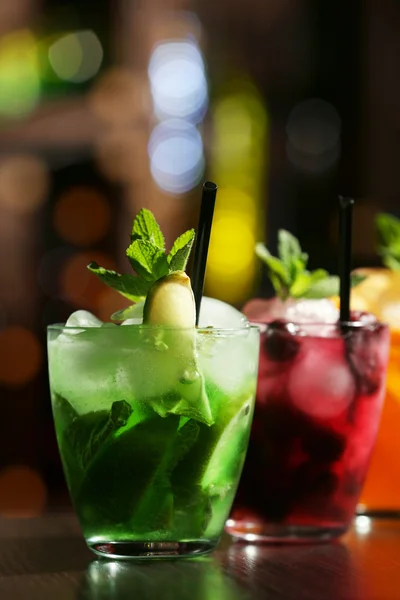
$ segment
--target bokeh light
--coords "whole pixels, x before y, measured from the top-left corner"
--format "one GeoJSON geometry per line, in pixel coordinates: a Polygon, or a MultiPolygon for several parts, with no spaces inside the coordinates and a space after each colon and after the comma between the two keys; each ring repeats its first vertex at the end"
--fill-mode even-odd
{"type": "Polygon", "coordinates": [[[145,118],[149,115],[150,111],[149,91],[146,79],[142,75],[127,69],[118,68],[114,68],[109,70],[99,77],[88,97],[89,107],[97,117],[106,124],[119,125],[123,125],[130,124],[138,119],[145,118]]]}
{"type": "Polygon", "coordinates": [[[98,300],[104,289],[104,284],[93,274],[86,268],[90,261],[94,261],[106,268],[116,270],[116,265],[109,255],[98,252],[93,252],[87,253],[84,252],[75,254],[66,261],[62,267],[60,274],[60,283],[61,297],[65,300],[80,308],[92,310],[97,306],[98,300]]]}
{"type": "Polygon", "coordinates": [[[55,41],[50,47],[48,53],[49,61],[53,70],[60,79],[76,83],[82,83],[94,77],[100,69],[103,58],[103,50],[99,39],[95,33],[91,30],[83,30],[64,35],[55,41]]]}
{"type": "Polygon", "coordinates": [[[154,50],[151,57],[148,70],[155,113],[160,120],[166,118],[181,118],[197,123],[201,121],[207,109],[208,95],[204,64],[201,53],[197,45],[192,41],[172,41],[160,43],[154,50]]]}
{"type": "Polygon", "coordinates": [[[255,241],[253,229],[248,222],[242,218],[242,214],[238,212],[229,211],[219,216],[213,224],[213,234],[214,238],[212,246],[211,264],[208,270],[208,275],[210,279],[209,283],[212,283],[214,275],[219,282],[220,277],[229,280],[236,279],[235,288],[240,280],[240,277],[249,270],[252,270],[255,241]]]}
{"type": "Polygon", "coordinates": [[[36,336],[30,331],[24,328],[17,326],[10,326],[0,332],[0,383],[4,384],[11,387],[22,387],[34,378],[38,373],[42,363],[42,348],[36,336]]]}
{"type": "Polygon", "coordinates": [[[61,195],[55,206],[53,214],[53,221],[54,227],[57,233],[63,240],[79,246],[89,246],[99,241],[106,235],[110,225],[111,213],[110,207],[108,202],[104,195],[97,189],[87,186],[75,186],[70,188],[61,195]]]}
{"type": "Polygon", "coordinates": [[[265,173],[267,169],[265,150],[267,146],[268,114],[261,98],[255,87],[247,79],[233,81],[217,99],[212,107],[213,129],[211,164],[211,178],[219,183],[218,199],[215,210],[206,274],[205,291],[209,295],[240,306],[252,294],[259,268],[254,249],[256,242],[265,239],[262,189],[265,184],[265,173]]]}
{"type": "Polygon", "coordinates": [[[220,208],[216,211],[213,225],[209,251],[207,271],[207,289],[211,291],[216,290],[220,299],[230,302],[237,303],[250,294],[255,274],[255,262],[254,249],[256,241],[256,205],[253,198],[241,191],[233,188],[219,189],[218,201],[220,208]],[[223,207],[221,209],[220,199],[223,207]]]}
{"type": "Polygon", "coordinates": [[[161,122],[154,128],[149,141],[148,150],[150,158],[150,165],[152,176],[159,187],[167,192],[179,194],[188,191],[197,185],[204,173],[204,164],[203,145],[201,135],[195,126],[183,120],[174,119],[161,122]]]}
{"type": "Polygon", "coordinates": [[[213,113],[214,135],[214,151],[219,164],[224,167],[229,167],[233,162],[238,163],[243,167],[243,160],[252,163],[255,157],[253,149],[254,141],[258,136],[262,137],[265,130],[265,116],[264,111],[260,111],[258,103],[249,102],[247,95],[238,94],[236,95],[229,95],[225,98],[222,98],[216,105],[213,113]],[[255,115],[258,119],[256,123],[255,115]]]}
{"type": "Polygon", "coordinates": [[[6,206],[14,212],[21,213],[30,213],[35,211],[46,201],[49,185],[49,174],[47,166],[44,161],[32,155],[16,155],[7,157],[0,161],[0,205],[6,206]]]}
{"type": "Polygon", "coordinates": [[[286,127],[287,137],[287,154],[293,165],[299,170],[317,174],[332,168],[338,160],[340,153],[341,119],[337,111],[333,105],[319,98],[311,98],[301,102],[294,107],[289,116],[286,127]]]}
{"type": "Polygon", "coordinates": [[[0,40],[0,114],[6,117],[20,118],[30,113],[36,106],[40,98],[40,83],[37,46],[35,38],[29,30],[18,30],[3,36],[0,40]]]}
{"type": "Polygon", "coordinates": [[[33,517],[39,515],[44,512],[47,500],[47,492],[46,487],[39,473],[27,466],[21,465],[10,466],[0,471],[0,515],[3,517],[33,517]]]}

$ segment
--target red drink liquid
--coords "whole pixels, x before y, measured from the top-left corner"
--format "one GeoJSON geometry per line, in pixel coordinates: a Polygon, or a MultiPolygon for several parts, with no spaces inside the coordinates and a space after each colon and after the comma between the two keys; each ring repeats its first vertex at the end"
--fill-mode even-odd
{"type": "Polygon", "coordinates": [[[237,538],[249,541],[282,541],[299,542],[314,539],[329,539],[344,533],[352,520],[366,474],[378,427],[385,386],[389,339],[388,327],[377,322],[351,322],[344,331],[337,325],[295,325],[279,320],[263,326],[256,406],[250,444],[244,469],[231,516],[226,530],[237,538]]]}

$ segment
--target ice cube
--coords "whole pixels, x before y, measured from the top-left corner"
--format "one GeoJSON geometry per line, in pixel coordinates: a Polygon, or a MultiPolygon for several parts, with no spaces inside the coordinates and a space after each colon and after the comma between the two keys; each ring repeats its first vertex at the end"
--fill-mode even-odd
{"type": "MultiPolygon", "coordinates": [[[[123,391],[125,397],[138,399],[151,402],[156,399],[160,404],[164,402],[163,397],[170,394],[177,395],[190,402],[189,396],[192,396],[197,386],[189,385],[195,382],[194,372],[196,367],[193,346],[193,333],[186,331],[157,331],[141,329],[141,336],[140,341],[135,337],[132,347],[126,349],[119,363],[115,379],[117,388],[123,391]]],[[[129,327],[123,329],[129,331],[129,327]]]]}
{"type": "Polygon", "coordinates": [[[355,383],[345,357],[345,346],[342,338],[323,338],[317,339],[310,337],[303,337],[301,345],[301,350],[289,373],[288,390],[293,403],[304,412],[319,419],[328,419],[336,417],[345,411],[352,401],[355,393],[355,383]]]}
{"type": "Polygon", "coordinates": [[[132,325],[138,325],[142,324],[142,317],[140,318],[129,318],[125,320],[121,323],[121,326],[132,325]]]}
{"type": "MultiPolygon", "coordinates": [[[[201,302],[199,321],[199,327],[208,327],[225,328],[229,329],[247,326],[248,322],[245,315],[230,305],[226,303],[216,299],[204,296],[201,302]]],[[[121,324],[141,324],[143,320],[143,312],[144,302],[140,302],[119,313],[114,313],[114,315],[119,315],[126,319],[121,324]]]]}
{"type": "Polygon", "coordinates": [[[285,318],[289,321],[302,324],[303,323],[318,324],[322,323],[331,324],[336,323],[339,317],[339,312],[333,302],[328,299],[322,299],[318,300],[312,299],[304,299],[287,306],[285,313],[285,318]]]}
{"type": "Polygon", "coordinates": [[[101,327],[101,332],[95,327],[71,336],[72,330],[48,342],[49,372],[52,391],[68,400],[80,415],[93,410],[109,410],[114,400],[125,399],[122,393],[118,393],[115,384],[115,377],[120,360],[120,352],[115,342],[115,330],[101,327]]]}
{"type": "Polygon", "coordinates": [[[59,342],[73,342],[74,336],[83,334],[85,328],[99,328],[104,326],[104,323],[91,313],[85,310],[79,310],[72,313],[67,320],[63,329],[58,338],[59,342]]]}
{"type": "Polygon", "coordinates": [[[212,327],[226,329],[234,329],[248,326],[248,321],[244,314],[225,302],[209,297],[203,297],[201,303],[199,319],[199,327],[212,327]]]}
{"type": "Polygon", "coordinates": [[[239,393],[246,381],[251,380],[257,372],[259,348],[258,344],[254,344],[254,331],[249,328],[243,327],[238,334],[209,335],[200,332],[197,337],[198,361],[199,370],[205,377],[228,395],[235,393],[239,393]]]}
{"type": "Polygon", "coordinates": [[[352,319],[353,321],[357,321],[366,325],[371,324],[377,323],[377,319],[375,315],[371,313],[363,311],[352,311],[352,319]]]}
{"type": "MultiPolygon", "coordinates": [[[[71,314],[65,324],[65,327],[75,328],[101,327],[103,323],[94,315],[88,311],[84,310],[78,310],[71,314]]],[[[79,332],[79,330],[75,331],[65,331],[64,333],[74,334],[79,332]]]]}
{"type": "Polygon", "coordinates": [[[163,346],[150,332],[147,336],[139,327],[123,327],[115,325],[108,328],[86,330],[78,336],[63,335],[49,342],[49,368],[52,391],[67,399],[80,415],[93,410],[109,410],[115,400],[124,399],[133,406],[138,402],[167,394],[174,391],[183,373],[183,367],[182,348],[179,344],[169,340],[163,346]]]}
{"type": "Polygon", "coordinates": [[[384,399],[384,391],[383,389],[375,400],[371,401],[362,397],[358,399],[357,405],[354,410],[354,427],[348,439],[348,442],[344,457],[343,463],[348,471],[361,483],[364,478],[379,426],[379,419],[381,406],[384,399]]]}
{"type": "MultiPolygon", "coordinates": [[[[121,325],[132,325],[131,327],[112,325],[106,327],[93,315],[85,311],[76,311],[67,322],[68,327],[86,327],[85,332],[66,328],[64,334],[49,342],[49,355],[51,382],[53,391],[68,399],[80,415],[92,410],[109,409],[115,399],[123,399],[130,403],[164,396],[170,393],[177,393],[179,382],[185,378],[186,371],[194,362],[193,338],[194,332],[176,331],[164,332],[147,331],[133,325],[140,324],[144,304],[137,305],[135,316],[131,316],[121,325]],[[103,333],[98,336],[97,327],[102,327],[103,333]]],[[[250,354],[246,353],[246,341],[238,343],[233,336],[216,340],[221,342],[223,352],[218,350],[218,362],[212,366],[216,384],[228,382],[231,389],[235,389],[245,373],[257,367],[257,358],[251,350],[255,343],[250,345],[250,354]],[[225,350],[227,355],[224,360],[222,355],[225,350]]],[[[228,305],[217,300],[202,298],[208,325],[228,328],[241,327],[247,340],[247,321],[241,313],[228,305]]],[[[203,358],[209,368],[214,357],[214,345],[209,358],[203,358]]],[[[192,390],[189,385],[180,387],[188,392],[192,390]]],[[[204,334],[203,338],[214,340],[214,336],[204,334]]],[[[203,372],[200,364],[199,371],[203,372]]]]}

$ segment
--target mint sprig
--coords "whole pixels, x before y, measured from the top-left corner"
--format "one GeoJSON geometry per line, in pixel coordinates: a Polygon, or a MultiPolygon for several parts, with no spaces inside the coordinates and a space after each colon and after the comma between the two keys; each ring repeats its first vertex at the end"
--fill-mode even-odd
{"type": "MultiPolygon", "coordinates": [[[[263,243],[257,243],[255,249],[256,254],[266,265],[269,277],[276,293],[279,298],[284,301],[291,297],[297,299],[303,298],[312,299],[320,299],[338,295],[340,284],[338,276],[330,275],[325,269],[317,269],[313,271],[307,270],[309,256],[302,251],[300,244],[296,237],[284,229],[279,229],[278,234],[278,257],[272,255],[263,243]]],[[[351,282],[353,287],[365,279],[365,276],[354,275],[351,282]]]]}
{"type": "Polygon", "coordinates": [[[167,258],[170,270],[174,271],[177,270],[185,270],[194,241],[195,237],[195,233],[194,229],[192,229],[187,231],[178,237],[175,241],[169,254],[167,258]]]}
{"type": "Polygon", "coordinates": [[[87,268],[107,285],[120,293],[121,295],[135,303],[141,301],[146,296],[151,284],[149,282],[130,274],[124,274],[122,275],[114,271],[106,269],[98,265],[96,262],[92,261],[87,268]]]}
{"type": "Polygon", "coordinates": [[[380,213],[375,220],[378,242],[378,253],[381,255],[383,264],[388,268],[392,270],[400,270],[400,219],[397,218],[387,213],[380,213]]]}
{"type": "Polygon", "coordinates": [[[169,271],[169,266],[165,252],[165,250],[159,248],[149,241],[142,239],[137,239],[126,249],[126,254],[133,268],[142,279],[149,282],[153,282],[167,274],[169,271]]]}
{"type": "Polygon", "coordinates": [[[131,241],[140,240],[147,240],[153,245],[163,250],[165,249],[165,240],[160,228],[153,214],[149,209],[142,208],[135,218],[133,223],[131,235],[131,241]]]}
{"type": "Polygon", "coordinates": [[[179,270],[185,270],[196,233],[191,228],[176,239],[169,253],[166,251],[164,237],[158,224],[152,212],[147,209],[141,209],[134,220],[131,233],[131,242],[126,251],[126,255],[135,274],[121,274],[115,271],[107,269],[92,261],[87,268],[93,273],[104,283],[134,303],[144,301],[150,288],[154,282],[171,272],[179,270]]]}

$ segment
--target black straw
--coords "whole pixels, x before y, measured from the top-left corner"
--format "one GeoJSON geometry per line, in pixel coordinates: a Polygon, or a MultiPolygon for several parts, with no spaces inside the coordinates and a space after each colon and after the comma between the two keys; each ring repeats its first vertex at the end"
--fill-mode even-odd
{"type": "Polygon", "coordinates": [[[207,258],[213,217],[216,195],[218,187],[214,182],[204,182],[199,219],[198,223],[197,234],[193,264],[192,285],[195,300],[196,312],[196,327],[198,324],[200,312],[201,301],[203,293],[205,275],[207,258]]]}
{"type": "Polygon", "coordinates": [[[339,196],[339,266],[340,288],[340,322],[344,323],[350,321],[350,293],[351,285],[350,281],[351,265],[351,252],[352,230],[352,212],[354,204],[354,199],[339,196]]]}

